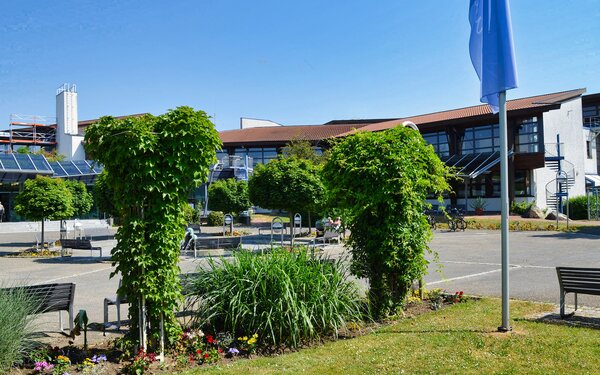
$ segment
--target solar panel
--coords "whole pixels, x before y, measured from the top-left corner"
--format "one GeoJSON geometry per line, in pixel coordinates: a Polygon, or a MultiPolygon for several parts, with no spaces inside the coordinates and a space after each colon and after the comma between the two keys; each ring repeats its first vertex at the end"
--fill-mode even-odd
{"type": "Polygon", "coordinates": [[[17,171],[21,169],[20,168],[13,154],[1,154],[0,157],[0,161],[2,164],[2,169],[6,171],[7,170],[17,171]]]}
{"type": "Polygon", "coordinates": [[[32,160],[29,157],[29,155],[23,154],[14,154],[15,158],[20,167],[20,169],[27,170],[34,170],[36,169],[34,165],[32,160]]]}

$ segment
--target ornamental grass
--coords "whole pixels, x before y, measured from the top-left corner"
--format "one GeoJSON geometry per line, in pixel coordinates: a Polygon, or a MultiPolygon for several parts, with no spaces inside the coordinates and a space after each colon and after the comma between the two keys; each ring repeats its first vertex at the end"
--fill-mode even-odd
{"type": "Polygon", "coordinates": [[[201,299],[196,318],[198,323],[217,332],[230,332],[237,336],[258,333],[260,337],[259,345],[263,348],[295,348],[303,344],[327,336],[337,336],[339,331],[349,322],[361,320],[363,304],[355,283],[347,279],[348,272],[342,262],[321,257],[313,258],[305,250],[293,251],[277,248],[269,252],[259,254],[241,250],[234,253],[232,260],[210,259],[207,267],[198,269],[198,276],[195,282],[195,292],[201,299]]]}
{"type": "Polygon", "coordinates": [[[17,288],[5,289],[6,285],[0,285],[0,374],[7,373],[13,365],[21,363],[29,350],[33,347],[35,343],[32,339],[33,328],[32,321],[34,313],[38,310],[39,304],[32,298],[31,294],[26,293],[23,288],[17,288]]]}

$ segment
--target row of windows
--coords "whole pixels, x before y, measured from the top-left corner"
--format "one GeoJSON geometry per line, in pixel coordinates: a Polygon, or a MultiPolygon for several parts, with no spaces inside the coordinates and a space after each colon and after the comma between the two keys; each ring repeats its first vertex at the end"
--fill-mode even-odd
{"type": "MultiPolygon", "coordinates": [[[[253,167],[259,164],[265,164],[272,160],[277,158],[278,155],[277,148],[235,148],[233,155],[243,157],[248,156],[252,158],[253,167]]],[[[217,153],[217,159],[221,160],[229,155],[227,151],[223,150],[219,150],[217,153]]],[[[314,152],[318,155],[322,155],[323,151],[321,147],[313,147],[314,152]]]]}
{"type": "MultiPolygon", "coordinates": [[[[484,197],[482,198],[493,198],[500,197],[500,173],[488,173],[490,174],[481,175],[474,179],[470,180],[467,186],[468,192],[467,190],[468,198],[484,197]]],[[[515,196],[522,197],[532,196],[531,177],[531,170],[515,170],[514,189],[515,196]]],[[[457,186],[456,193],[457,198],[463,198],[465,193],[465,187],[463,183],[462,185],[457,186]]]]}
{"type": "MultiPolygon", "coordinates": [[[[499,145],[500,139],[498,123],[493,125],[474,127],[465,129],[464,134],[459,142],[460,149],[458,151],[458,155],[463,155],[481,153],[489,153],[499,151],[499,145]]],[[[537,116],[519,120],[514,130],[514,143],[516,152],[532,153],[539,152],[540,146],[540,136],[537,116]]],[[[432,145],[436,153],[441,157],[445,157],[450,156],[448,137],[445,131],[426,133],[422,135],[425,141],[432,145]]]]}
{"type": "Polygon", "coordinates": [[[596,104],[598,105],[592,105],[584,106],[582,109],[583,113],[583,117],[591,117],[600,116],[600,104],[596,104]]]}

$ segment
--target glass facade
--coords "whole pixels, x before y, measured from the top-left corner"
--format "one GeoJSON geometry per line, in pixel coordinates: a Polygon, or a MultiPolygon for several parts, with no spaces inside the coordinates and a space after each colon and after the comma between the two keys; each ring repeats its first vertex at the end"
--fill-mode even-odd
{"type": "Polygon", "coordinates": [[[497,123],[493,125],[466,128],[461,145],[461,154],[464,155],[476,153],[485,153],[499,151],[499,127],[497,123]]]}
{"type": "MultiPolygon", "coordinates": [[[[253,166],[256,166],[258,164],[265,164],[272,160],[277,158],[277,148],[236,148],[234,151],[234,155],[243,157],[247,155],[253,158],[253,166]]],[[[224,151],[220,151],[224,155],[222,156],[227,156],[227,153],[224,151]]],[[[219,157],[219,152],[218,152],[216,157],[219,157]]]]}
{"type": "Polygon", "coordinates": [[[600,116],[600,104],[593,104],[591,105],[587,105],[582,108],[583,112],[583,118],[600,116]]]}
{"type": "Polygon", "coordinates": [[[440,131],[438,132],[428,133],[422,134],[423,139],[434,147],[435,152],[441,157],[446,157],[450,155],[449,151],[449,147],[447,133],[444,131],[440,131]]]}
{"type": "Polygon", "coordinates": [[[515,152],[534,153],[540,151],[540,139],[538,121],[536,117],[522,119],[517,121],[517,125],[514,132],[514,138],[515,152]]]}

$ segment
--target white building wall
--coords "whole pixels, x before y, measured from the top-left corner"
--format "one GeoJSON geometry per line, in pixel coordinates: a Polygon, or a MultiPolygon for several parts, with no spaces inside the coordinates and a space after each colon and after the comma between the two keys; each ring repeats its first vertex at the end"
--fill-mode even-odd
{"type": "MultiPolygon", "coordinates": [[[[572,197],[585,194],[585,148],[584,133],[582,119],[582,110],[581,97],[562,104],[561,108],[543,113],[543,126],[545,147],[555,154],[556,135],[560,134],[561,153],[569,163],[573,164],[574,168],[575,182],[574,186],[570,189],[569,194],[572,197]]],[[[546,167],[533,170],[533,175],[536,203],[540,208],[546,208],[546,185],[556,178],[556,172],[546,167]]]]}

